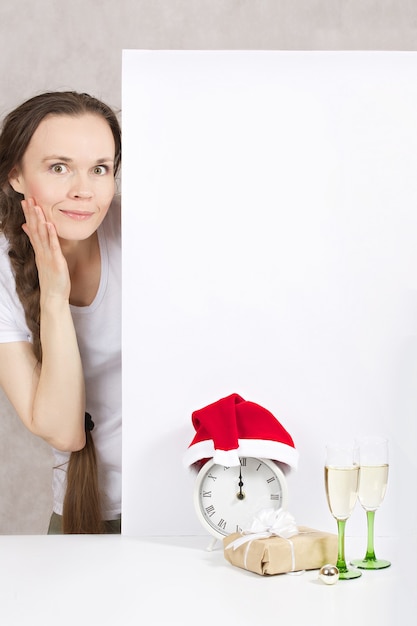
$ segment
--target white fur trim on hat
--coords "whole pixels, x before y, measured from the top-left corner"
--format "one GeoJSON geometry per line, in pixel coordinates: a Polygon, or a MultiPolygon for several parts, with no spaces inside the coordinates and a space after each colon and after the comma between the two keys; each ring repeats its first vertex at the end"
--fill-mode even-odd
{"type": "Polygon", "coordinates": [[[213,441],[210,438],[196,443],[190,446],[185,453],[183,459],[184,466],[188,467],[201,460],[212,458],[217,464],[229,467],[238,466],[240,463],[239,457],[247,457],[264,458],[273,460],[283,464],[287,473],[291,470],[297,469],[299,456],[298,452],[295,448],[283,443],[271,440],[247,439],[238,439],[238,449],[228,450],[223,450],[215,449],[213,441]]]}

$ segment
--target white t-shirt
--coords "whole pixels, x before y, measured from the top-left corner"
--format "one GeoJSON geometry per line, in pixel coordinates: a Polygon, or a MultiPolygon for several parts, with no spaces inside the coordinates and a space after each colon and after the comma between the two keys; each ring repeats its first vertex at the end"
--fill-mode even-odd
{"type": "MultiPolygon", "coordinates": [[[[122,421],[121,398],[121,243],[120,202],[115,200],[98,231],[101,259],[101,275],[99,288],[93,303],[86,307],[70,306],[82,359],[86,389],[86,410],[90,413],[95,424],[92,434],[96,448],[100,491],[102,496],[103,519],[110,520],[119,518],[121,511],[121,430],[122,421]]],[[[9,243],[0,232],[0,343],[23,341],[31,341],[31,334],[27,326],[23,309],[15,290],[15,282],[7,252],[9,243]]],[[[66,485],[66,468],[70,454],[53,449],[55,460],[53,479],[54,511],[61,515],[66,485]]]]}

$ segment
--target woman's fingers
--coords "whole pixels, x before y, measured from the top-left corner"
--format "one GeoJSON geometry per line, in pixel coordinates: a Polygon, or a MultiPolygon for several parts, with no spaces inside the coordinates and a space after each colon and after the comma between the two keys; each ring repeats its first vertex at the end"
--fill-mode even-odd
{"type": "Polygon", "coordinates": [[[40,246],[44,247],[49,245],[49,231],[45,217],[42,210],[35,202],[33,198],[31,198],[22,201],[22,208],[25,216],[26,222],[22,227],[25,232],[29,237],[33,246],[34,246],[36,253],[36,247],[40,246]]]}
{"type": "Polygon", "coordinates": [[[61,257],[61,249],[55,227],[52,223],[46,221],[44,214],[41,208],[35,203],[34,199],[30,198],[22,201],[22,207],[25,215],[26,223],[22,225],[22,228],[29,238],[36,254],[45,253],[58,253],[61,257]]]}
{"type": "Polygon", "coordinates": [[[26,221],[22,228],[29,238],[34,251],[41,290],[44,294],[50,293],[55,295],[60,294],[66,298],[69,297],[70,282],[67,263],[63,255],[55,226],[51,223],[46,221],[43,211],[35,202],[31,197],[22,201],[22,206],[26,221]]]}

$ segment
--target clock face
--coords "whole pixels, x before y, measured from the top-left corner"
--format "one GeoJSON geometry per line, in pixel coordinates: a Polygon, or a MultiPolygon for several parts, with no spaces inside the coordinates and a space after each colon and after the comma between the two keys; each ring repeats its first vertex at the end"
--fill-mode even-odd
{"type": "Polygon", "coordinates": [[[287,483],[284,475],[276,463],[268,459],[260,459],[252,457],[241,457],[240,462],[240,467],[226,467],[215,464],[212,460],[207,462],[201,469],[196,480],[194,495],[195,508],[200,521],[207,530],[217,538],[221,538],[230,534],[250,527],[254,517],[261,509],[270,508],[277,509],[287,505],[287,483]]]}

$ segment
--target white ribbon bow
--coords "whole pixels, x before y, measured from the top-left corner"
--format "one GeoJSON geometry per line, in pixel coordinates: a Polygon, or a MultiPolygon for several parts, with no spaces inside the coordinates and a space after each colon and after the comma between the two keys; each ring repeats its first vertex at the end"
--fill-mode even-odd
{"type": "Polygon", "coordinates": [[[256,514],[249,529],[242,530],[241,536],[228,545],[227,549],[232,548],[235,550],[240,546],[248,542],[256,539],[267,538],[271,536],[278,536],[287,539],[299,533],[293,517],[288,511],[281,509],[270,509],[262,509],[256,514]]]}

